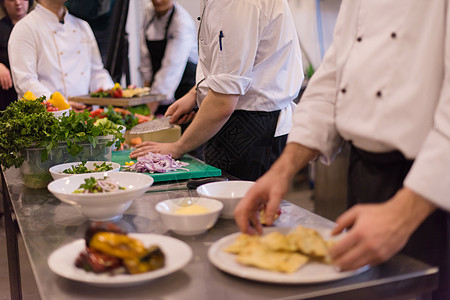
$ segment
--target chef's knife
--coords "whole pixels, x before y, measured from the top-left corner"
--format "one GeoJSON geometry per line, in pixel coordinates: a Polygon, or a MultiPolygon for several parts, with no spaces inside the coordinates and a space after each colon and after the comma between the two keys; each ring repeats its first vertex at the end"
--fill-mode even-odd
{"type": "Polygon", "coordinates": [[[228,178],[218,176],[220,177],[213,177],[199,178],[195,178],[189,179],[186,185],[188,188],[189,189],[195,189],[199,186],[208,183],[222,181],[228,181],[228,178]]]}
{"type": "Polygon", "coordinates": [[[170,116],[165,116],[156,119],[139,124],[135,126],[130,130],[130,134],[142,134],[159,131],[161,130],[173,128],[175,126],[169,122],[170,118],[170,116]]]}

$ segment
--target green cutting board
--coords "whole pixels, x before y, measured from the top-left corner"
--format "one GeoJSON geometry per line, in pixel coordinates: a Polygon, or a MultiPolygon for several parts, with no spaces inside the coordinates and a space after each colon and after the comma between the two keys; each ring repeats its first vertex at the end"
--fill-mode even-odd
{"type": "MultiPolygon", "coordinates": [[[[183,180],[193,178],[201,178],[208,177],[221,176],[221,170],[215,167],[211,166],[196,159],[189,155],[185,155],[179,160],[190,164],[184,167],[190,171],[180,170],[164,173],[143,173],[149,175],[154,178],[154,182],[158,182],[179,180],[183,180]]],[[[112,162],[118,163],[122,166],[125,166],[125,162],[136,161],[135,159],[130,159],[129,155],[132,150],[125,150],[121,151],[112,151],[112,162]]]]}

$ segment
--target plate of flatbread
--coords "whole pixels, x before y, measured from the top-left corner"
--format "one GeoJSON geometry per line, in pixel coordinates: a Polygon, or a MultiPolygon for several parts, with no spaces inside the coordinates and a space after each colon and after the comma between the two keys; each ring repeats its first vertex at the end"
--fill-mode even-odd
{"type": "Polygon", "coordinates": [[[369,265],[354,271],[339,272],[332,264],[327,254],[329,248],[335,243],[337,238],[331,236],[331,229],[298,226],[294,228],[266,228],[262,236],[252,236],[238,232],[229,235],[215,242],[208,250],[208,257],[211,263],[219,269],[227,273],[243,278],[257,281],[284,284],[302,284],[326,282],[342,279],[367,271],[369,265]]]}

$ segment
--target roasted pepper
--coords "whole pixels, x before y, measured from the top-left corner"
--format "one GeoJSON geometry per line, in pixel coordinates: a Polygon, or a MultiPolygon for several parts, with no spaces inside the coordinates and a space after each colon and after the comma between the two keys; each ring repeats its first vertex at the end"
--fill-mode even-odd
{"type": "Polygon", "coordinates": [[[102,252],[106,254],[110,255],[124,259],[133,258],[139,258],[145,255],[148,251],[142,243],[138,240],[130,237],[126,235],[109,232],[99,232],[94,234],[89,243],[89,247],[102,252]]]}
{"type": "Polygon", "coordinates": [[[128,273],[133,274],[143,273],[158,269],[163,267],[165,263],[165,258],[164,254],[159,247],[154,245],[147,249],[147,253],[143,256],[139,258],[135,257],[136,258],[128,258],[123,260],[123,263],[127,269],[128,273]]]}

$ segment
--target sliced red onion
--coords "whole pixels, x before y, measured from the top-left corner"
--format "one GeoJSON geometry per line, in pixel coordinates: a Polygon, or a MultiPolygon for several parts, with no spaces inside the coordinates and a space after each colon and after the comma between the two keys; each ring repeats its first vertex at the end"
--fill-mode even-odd
{"type": "Polygon", "coordinates": [[[137,162],[128,168],[130,171],[150,173],[164,173],[179,170],[184,170],[188,171],[188,169],[182,168],[190,164],[177,160],[173,159],[171,155],[164,155],[156,153],[149,152],[147,155],[137,158],[137,162]]]}

